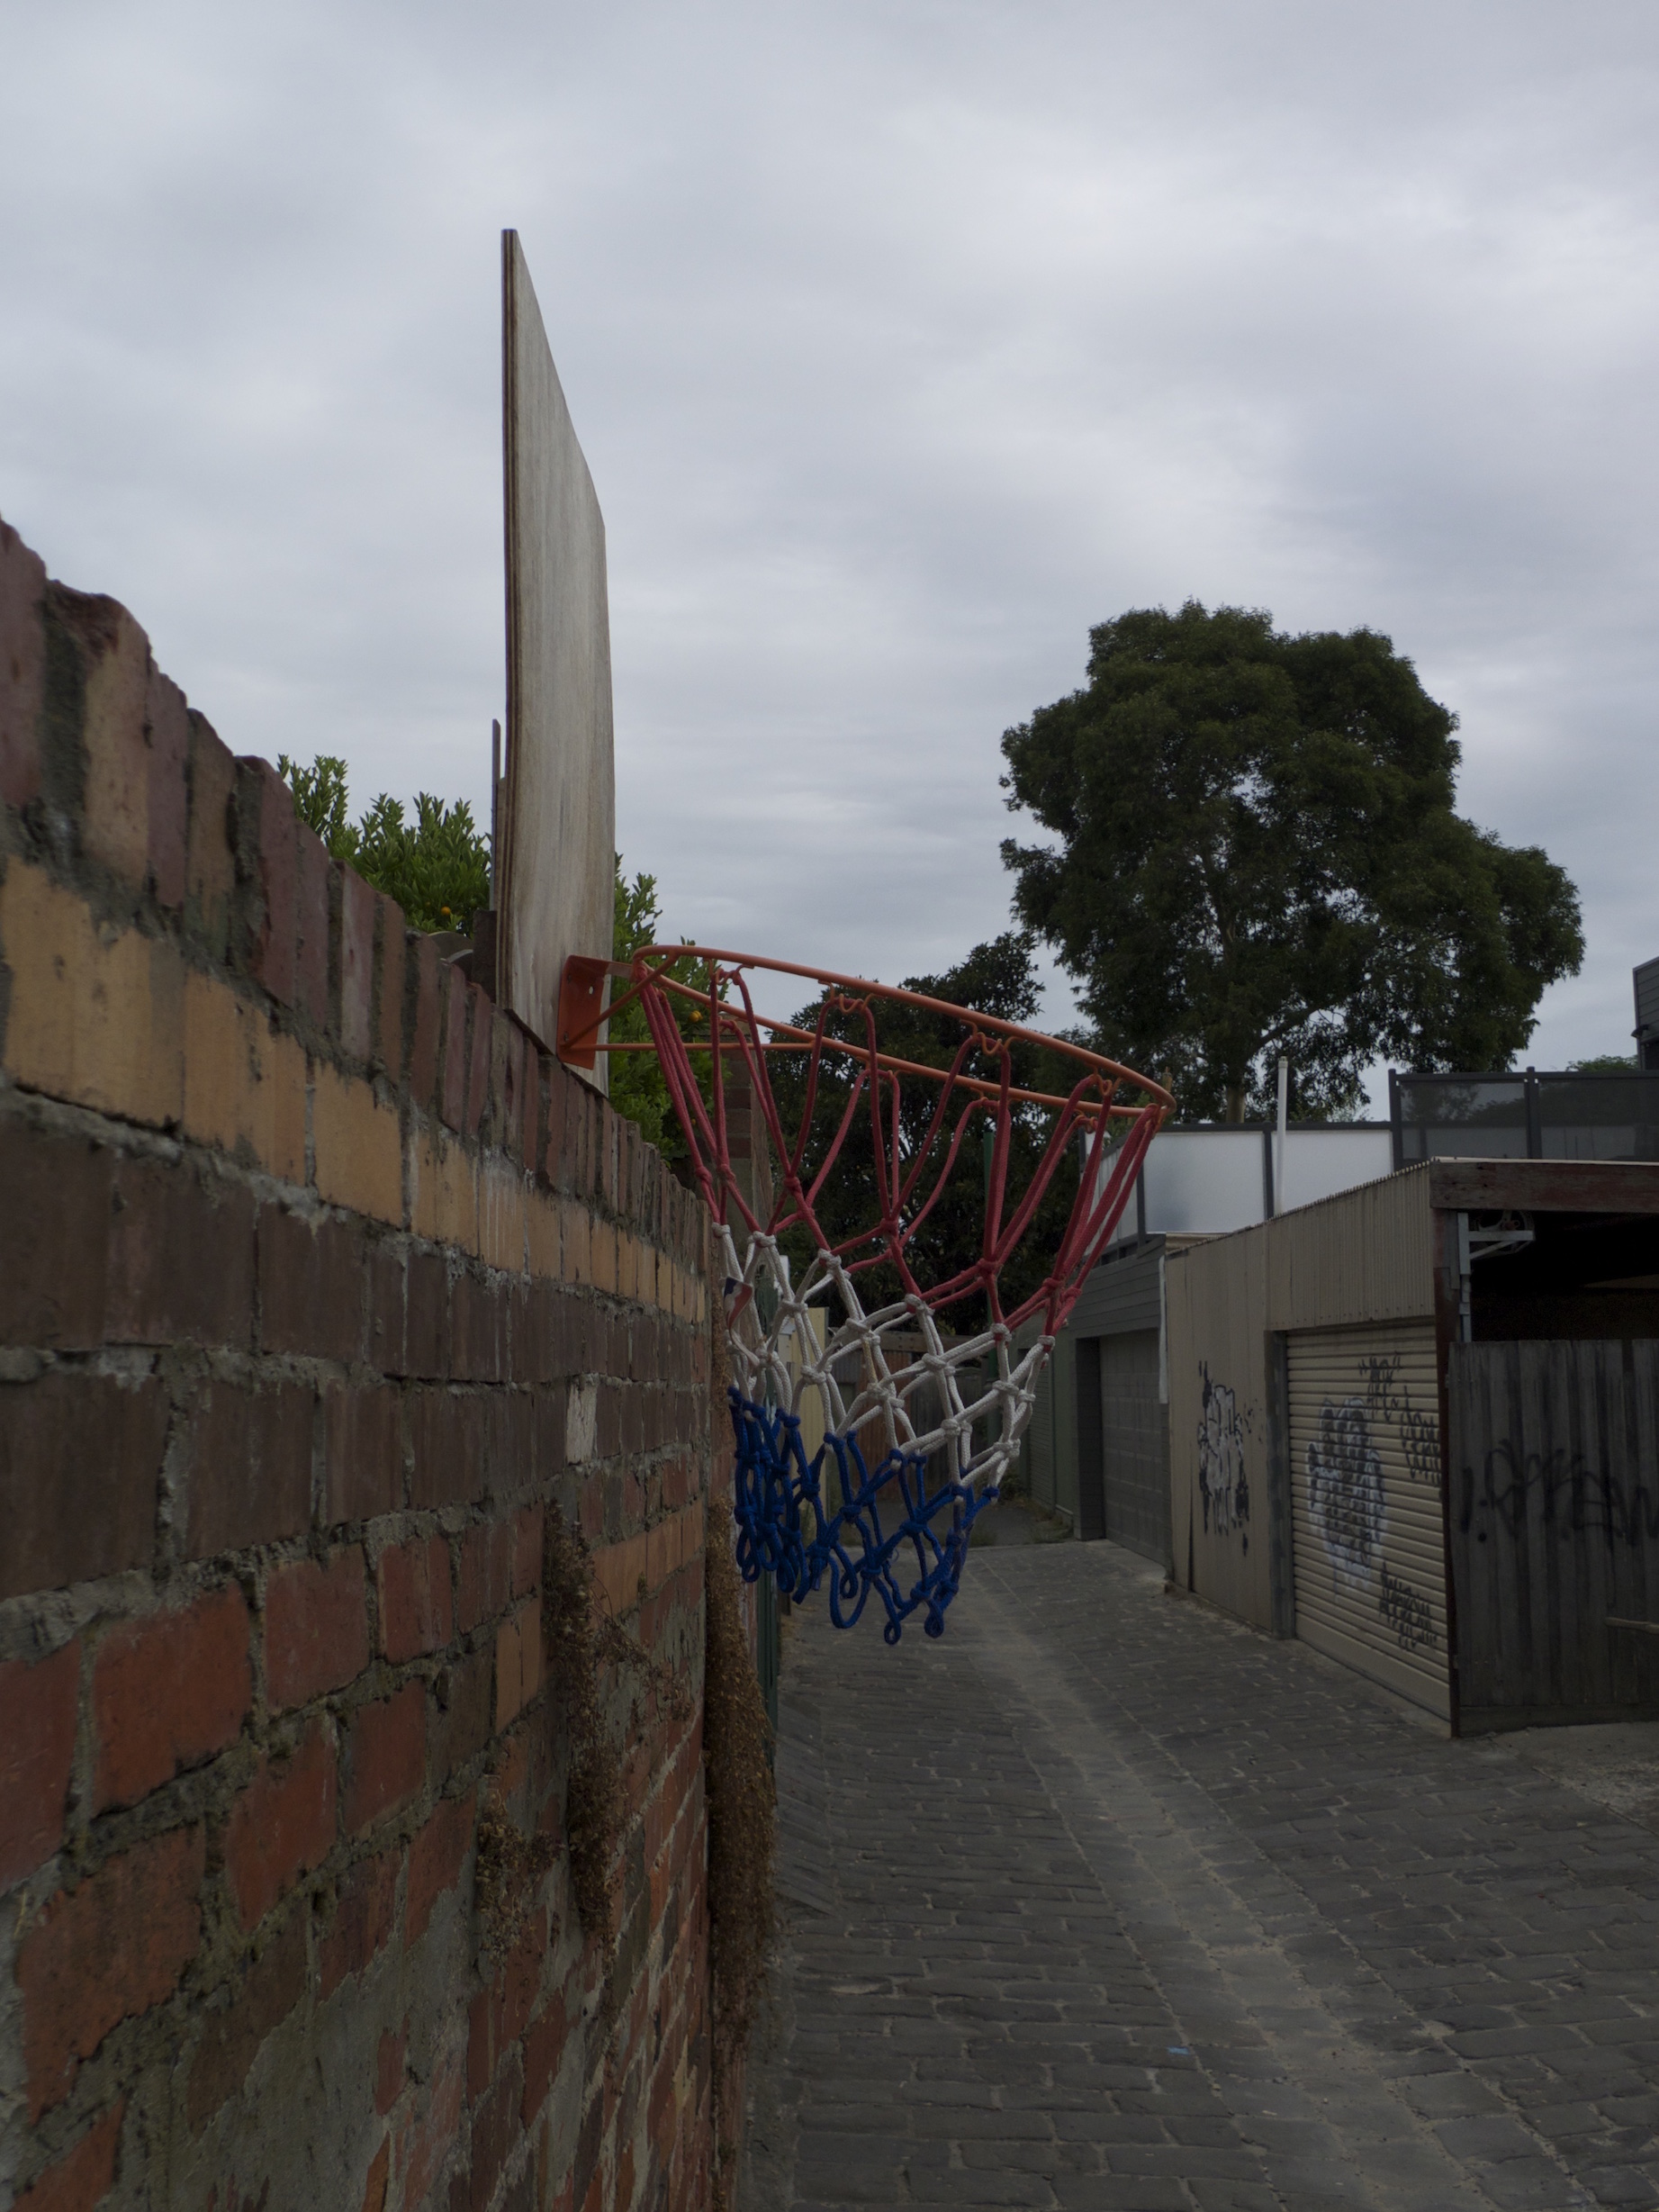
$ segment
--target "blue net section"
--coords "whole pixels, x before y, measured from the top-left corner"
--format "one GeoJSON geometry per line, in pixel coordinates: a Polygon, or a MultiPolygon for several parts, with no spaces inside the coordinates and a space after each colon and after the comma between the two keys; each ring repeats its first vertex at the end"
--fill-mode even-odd
{"type": "Polygon", "coordinates": [[[830,1617],[840,1629],[856,1623],[873,1593],[886,1611],[883,1637],[889,1645],[898,1642],[905,1621],[920,1610],[927,1636],[942,1636],[946,1610],[957,1593],[974,1520],[999,1494],[990,1485],[980,1491],[948,1476],[930,1491],[928,1454],[891,1449],[871,1473],[854,1439],[827,1435],[812,1461],[806,1459],[798,1416],[754,1402],[732,1386],[727,1393],[735,1433],[735,1504],[737,1562],[745,1581],[772,1574],[780,1591],[796,1600],[816,1592],[827,1578],[830,1617]]]}

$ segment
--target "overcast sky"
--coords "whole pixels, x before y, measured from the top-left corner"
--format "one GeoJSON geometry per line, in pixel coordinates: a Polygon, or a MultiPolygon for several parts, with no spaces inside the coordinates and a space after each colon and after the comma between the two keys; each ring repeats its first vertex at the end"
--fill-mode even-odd
{"type": "Polygon", "coordinates": [[[893,979],[944,965],[1007,923],[998,742],[1004,728],[1081,682],[1090,623],[1185,597],[1267,607],[1284,627],[1383,628],[1463,722],[1462,809],[1510,842],[1542,842],[1580,885],[1590,943],[1583,975],[1549,993],[1530,1055],[1540,1066],[1628,1045],[1630,964],[1659,951],[1653,880],[1656,788],[1659,11],[1648,1],[1136,5],[1042,0],[656,5],[181,5],[0,2],[0,510],[68,582],[120,597],[149,629],[158,658],[238,752],[345,754],[356,802],[425,787],[486,807],[489,723],[502,697],[498,230],[518,226],[608,524],[621,850],[660,877],[667,929],[893,979]]]}

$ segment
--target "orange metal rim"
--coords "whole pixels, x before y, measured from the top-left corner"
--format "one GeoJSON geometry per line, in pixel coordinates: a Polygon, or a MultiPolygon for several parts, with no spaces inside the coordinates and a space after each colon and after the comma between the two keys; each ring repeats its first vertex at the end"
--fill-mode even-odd
{"type": "MultiPolygon", "coordinates": [[[[559,1056],[572,1064],[591,1066],[596,1052],[655,1052],[650,1043],[611,1043],[599,1035],[600,1027],[653,985],[698,1004],[707,1004],[708,995],[666,971],[684,962],[797,977],[857,1001],[877,998],[942,1016],[977,1034],[987,1053],[1005,1044],[1023,1043],[1059,1054],[1100,1079],[1108,1095],[1121,1084],[1136,1089],[1165,1113],[1174,1110],[1175,1097],[1162,1084],[1078,1043],[900,987],[768,957],[693,944],[645,947],[627,962],[573,959],[567,962],[560,996],[559,1056]],[[629,979],[630,987],[600,1012],[604,977],[629,979]]],[[[758,1050],[787,1052],[804,1050],[815,1043],[813,1034],[788,1022],[749,1013],[739,1004],[721,1002],[722,1020],[769,1031],[771,1040],[752,1039],[758,1050]]],[[[879,1053],[876,1061],[887,1072],[939,1082],[951,1079],[949,1070],[879,1053]]],[[[1010,1099],[1060,1111],[1068,1102],[1055,1094],[1012,1088],[1010,1099]]],[[[958,1074],[955,1087],[989,1097],[1004,1096],[999,1084],[958,1074]]],[[[869,1061],[866,1046],[826,1036],[825,1046],[869,1061]]],[[[1111,1117],[1134,1118],[1144,1107],[1105,1104],[1111,1117]]],[[[708,1052],[711,1045],[687,1039],[688,1050],[708,1052]]]]}

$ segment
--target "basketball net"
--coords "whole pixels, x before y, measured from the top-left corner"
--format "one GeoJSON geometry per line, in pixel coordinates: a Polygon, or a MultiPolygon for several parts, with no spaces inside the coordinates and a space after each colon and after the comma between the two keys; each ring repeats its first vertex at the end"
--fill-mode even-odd
{"type": "Polygon", "coordinates": [[[1085,1048],[911,992],[747,955],[686,946],[645,948],[629,962],[571,962],[561,1007],[561,1057],[579,1066],[604,1049],[598,1025],[637,998],[713,1226],[732,1376],[737,1560],[748,1581],[766,1571],[792,1600],[825,1586],[834,1623],[851,1627],[876,1596],[892,1644],[913,1612],[936,1638],[959,1585],[972,1528],[1014,1464],[1056,1336],[1118,1223],[1153,1134],[1175,1102],[1163,1088],[1085,1048]],[[916,1237],[988,1119],[983,1234],[978,1257],[942,1282],[918,1279],[916,1237]],[[1013,1310],[1004,1309],[999,1279],[1075,1147],[1080,1156],[1076,1193],[1047,1275],[1013,1310]],[[861,1124],[873,1160],[874,1218],[850,1236],[834,1237],[819,1219],[822,1196],[861,1124]],[[900,1060],[879,1047],[877,1008],[885,1002],[922,1009],[960,1030],[954,1058],[944,1069],[900,1060]],[[812,1030],[757,1014],[748,980],[755,970],[815,980],[823,992],[812,1030]],[[1013,1082],[1014,1049],[1024,1043],[1060,1056],[1076,1079],[1067,1095],[1025,1090],[1013,1082]],[[1035,1165],[1015,1188],[1011,1140],[1016,1115],[1032,1128],[1050,1124],[1035,1165]],[[804,1106],[786,1123],[767,1060],[791,1053],[804,1106]],[[810,1409],[823,1438],[808,1456],[802,1417],[810,1409]],[[825,1096],[842,1106],[827,1128],[815,1108],[825,1096]],[[605,977],[627,983],[601,1014],[605,977]],[[703,971],[696,987],[673,972],[690,962],[703,971]],[[763,1142],[777,1174],[755,1173],[763,1142]],[[1023,1346],[1015,1334],[1034,1317],[1040,1327],[1023,1346]]]}

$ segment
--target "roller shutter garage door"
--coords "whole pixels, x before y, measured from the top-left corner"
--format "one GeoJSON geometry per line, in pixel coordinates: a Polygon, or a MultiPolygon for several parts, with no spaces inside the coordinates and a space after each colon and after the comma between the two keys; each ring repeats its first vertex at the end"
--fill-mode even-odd
{"type": "Polygon", "coordinates": [[[1100,1340],[1100,1369],[1104,1532],[1108,1538],[1168,1567],[1170,1557],[1168,1467],[1166,1407],[1159,1401],[1159,1332],[1155,1328],[1105,1336],[1100,1340]]]}
{"type": "Polygon", "coordinates": [[[1287,1348],[1297,1635],[1317,1648],[1449,1720],[1441,1460],[1433,1324],[1425,1322],[1290,1334],[1287,1348]]]}

